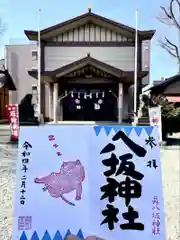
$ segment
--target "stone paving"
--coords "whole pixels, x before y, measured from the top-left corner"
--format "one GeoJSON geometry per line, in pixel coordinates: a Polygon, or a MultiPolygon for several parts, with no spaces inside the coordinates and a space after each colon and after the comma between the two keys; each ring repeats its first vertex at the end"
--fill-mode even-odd
{"type": "MultiPolygon", "coordinates": [[[[167,240],[180,240],[180,146],[171,146],[165,147],[165,146],[161,148],[161,154],[162,170],[163,180],[164,194],[165,204],[166,226],[167,240]]],[[[15,183],[16,168],[17,146],[13,145],[0,144],[0,207],[1,205],[0,214],[0,240],[11,240],[13,217],[13,199],[15,183]]],[[[176,137],[180,139],[180,133],[176,137]]]]}

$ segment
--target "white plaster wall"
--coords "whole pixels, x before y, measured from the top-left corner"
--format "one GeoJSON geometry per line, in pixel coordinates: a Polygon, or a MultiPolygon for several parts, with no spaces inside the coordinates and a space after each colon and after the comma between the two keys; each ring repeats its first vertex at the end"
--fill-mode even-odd
{"type": "Polygon", "coordinates": [[[101,61],[125,71],[133,71],[134,69],[134,47],[56,47],[52,47],[46,46],[45,49],[45,71],[50,71],[54,70],[71,63],[87,56],[87,52],[88,54],[89,52],[91,57],[101,61]]]}

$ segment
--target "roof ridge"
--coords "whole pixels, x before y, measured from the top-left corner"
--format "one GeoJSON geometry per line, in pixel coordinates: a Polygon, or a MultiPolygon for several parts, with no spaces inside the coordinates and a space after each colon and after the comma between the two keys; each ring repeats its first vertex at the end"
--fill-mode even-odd
{"type": "MultiPolygon", "coordinates": [[[[87,12],[85,13],[80,15],[72,18],[68,20],[66,20],[62,22],[49,27],[45,28],[40,31],[42,36],[43,35],[46,34],[57,29],[65,26],[69,24],[71,24],[82,19],[87,18],[87,19],[92,17],[93,18],[97,19],[101,21],[103,21],[110,25],[115,26],[113,27],[124,29],[124,30],[133,34],[135,33],[135,28],[133,28],[129,26],[108,18],[102,16],[92,12],[87,12]]],[[[153,34],[154,36],[155,30],[138,30],[138,32],[140,35],[147,34],[151,35],[152,38],[153,34]]],[[[37,35],[37,31],[28,30],[24,30],[24,31],[27,36],[32,35],[37,35]]]]}

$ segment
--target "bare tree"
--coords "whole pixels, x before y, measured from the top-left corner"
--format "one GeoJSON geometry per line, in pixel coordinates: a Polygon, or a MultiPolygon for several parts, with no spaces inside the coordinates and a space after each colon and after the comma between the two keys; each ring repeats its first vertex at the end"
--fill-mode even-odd
{"type": "Polygon", "coordinates": [[[0,37],[3,35],[6,29],[6,25],[0,17],[0,37]]]}
{"type": "Polygon", "coordinates": [[[179,68],[179,74],[180,72],[180,0],[169,0],[168,7],[161,6],[161,14],[158,18],[159,21],[169,26],[173,26],[177,31],[178,43],[174,42],[174,39],[177,37],[175,36],[173,40],[172,42],[168,37],[164,37],[164,40],[161,40],[159,41],[162,48],[166,50],[170,55],[177,59],[179,68]]]}

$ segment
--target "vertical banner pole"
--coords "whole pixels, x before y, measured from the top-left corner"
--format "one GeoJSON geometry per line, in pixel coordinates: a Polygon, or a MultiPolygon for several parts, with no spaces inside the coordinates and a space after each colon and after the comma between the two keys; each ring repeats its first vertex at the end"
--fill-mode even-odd
{"type": "Polygon", "coordinates": [[[137,61],[138,55],[137,57],[138,53],[138,8],[136,11],[136,24],[135,39],[135,54],[134,69],[134,124],[132,125],[136,125],[137,123],[137,61]]]}

